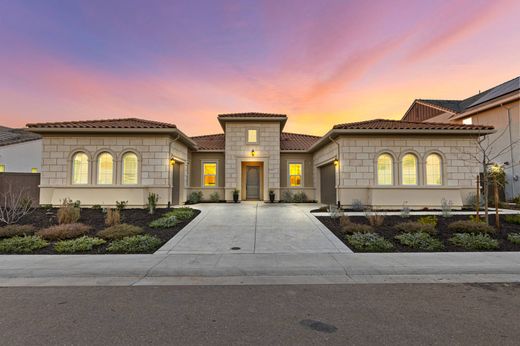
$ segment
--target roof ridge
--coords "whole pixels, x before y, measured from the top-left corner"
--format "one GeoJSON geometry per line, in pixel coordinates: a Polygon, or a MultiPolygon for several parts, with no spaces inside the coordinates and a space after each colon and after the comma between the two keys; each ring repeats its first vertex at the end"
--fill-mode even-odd
{"type": "Polygon", "coordinates": [[[134,117],[127,117],[123,118],[96,119],[84,120],[72,120],[49,122],[42,122],[30,123],[26,124],[26,128],[39,127],[44,127],[64,125],[81,125],[104,124],[114,122],[120,122],[131,121],[143,124],[151,124],[163,126],[165,127],[176,128],[175,124],[153,120],[146,119],[134,117]]]}
{"type": "Polygon", "coordinates": [[[323,136],[321,136],[306,134],[299,133],[289,132],[282,131],[282,135],[283,134],[298,135],[312,137],[320,138],[323,136]]]}
{"type": "Polygon", "coordinates": [[[484,94],[494,89],[496,89],[503,85],[513,81],[513,80],[518,79],[519,79],[520,82],[520,76],[518,76],[511,79],[494,86],[489,88],[485,90],[463,99],[462,101],[465,101],[473,97],[484,94]]]}
{"type": "Polygon", "coordinates": [[[192,136],[189,138],[199,138],[208,137],[221,136],[226,134],[223,133],[220,133],[216,134],[212,134],[204,135],[192,136]]]}

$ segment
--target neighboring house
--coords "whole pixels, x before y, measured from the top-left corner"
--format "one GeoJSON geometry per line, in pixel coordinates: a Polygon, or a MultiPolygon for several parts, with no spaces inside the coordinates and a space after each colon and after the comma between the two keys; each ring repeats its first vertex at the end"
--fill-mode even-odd
{"type": "Polygon", "coordinates": [[[493,156],[497,153],[496,163],[504,165],[507,181],[505,189],[507,199],[512,199],[520,194],[520,184],[519,180],[520,166],[520,76],[490,89],[462,100],[417,99],[412,104],[401,120],[408,121],[437,122],[463,124],[492,125],[497,129],[496,133],[490,135],[484,145],[491,150],[493,156]]]}
{"type": "Polygon", "coordinates": [[[346,207],[358,200],[363,204],[379,208],[401,208],[406,201],[413,208],[439,207],[442,199],[452,200],[454,207],[460,207],[473,191],[479,168],[477,162],[472,162],[470,153],[476,153],[475,138],[495,132],[492,126],[442,124],[385,120],[376,120],[336,125],[322,137],[282,132],[288,117],[282,114],[240,113],[219,115],[218,119],[223,129],[223,134],[189,137],[172,124],[132,118],[121,119],[28,124],[30,130],[43,136],[43,154],[40,199],[41,204],[60,204],[65,197],[81,201],[83,205],[114,205],[116,200],[127,200],[131,206],[144,206],[150,192],[158,193],[160,206],[185,202],[191,192],[202,191],[205,199],[217,191],[221,199],[232,202],[234,189],[240,190],[240,200],[269,200],[269,190],[274,192],[277,200],[286,192],[304,192],[309,199],[328,204],[339,202],[346,207]]]}
{"type": "Polygon", "coordinates": [[[21,173],[40,173],[41,165],[42,141],[40,136],[34,133],[29,132],[24,129],[13,129],[0,126],[0,172],[21,173]]]}

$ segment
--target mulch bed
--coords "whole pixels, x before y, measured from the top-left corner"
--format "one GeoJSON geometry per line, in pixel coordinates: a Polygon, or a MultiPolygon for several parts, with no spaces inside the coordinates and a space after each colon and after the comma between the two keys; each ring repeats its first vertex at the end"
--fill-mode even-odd
{"type": "MultiPolygon", "coordinates": [[[[375,232],[392,242],[394,246],[393,252],[423,252],[425,251],[410,248],[402,245],[394,237],[400,233],[393,228],[396,224],[409,221],[415,221],[422,216],[411,216],[407,219],[400,216],[385,216],[384,223],[382,226],[374,228],[375,232]]],[[[463,248],[452,245],[448,240],[454,233],[447,230],[447,225],[453,221],[470,219],[468,215],[454,215],[448,219],[441,216],[437,216],[438,221],[437,228],[437,235],[434,236],[442,241],[445,247],[444,252],[471,252],[471,250],[467,250],[463,248]]],[[[491,251],[520,251],[520,245],[513,244],[507,240],[508,233],[520,233],[520,225],[506,223],[504,215],[500,215],[501,230],[489,236],[499,240],[499,248],[491,251]]],[[[339,219],[333,219],[327,216],[316,216],[320,221],[351,249],[356,252],[346,239],[344,231],[342,232],[339,219]]],[[[354,223],[365,224],[369,224],[368,220],[363,216],[349,216],[350,221],[354,223]]],[[[489,216],[490,225],[495,226],[495,214],[489,216]]]]}
{"type": "MultiPolygon", "coordinates": [[[[161,217],[172,209],[157,209],[153,215],[149,215],[148,210],[142,209],[124,209],[121,213],[122,218],[121,223],[126,223],[141,227],[144,230],[143,235],[147,234],[158,237],[162,242],[161,246],[182,230],[185,226],[199,214],[200,210],[194,209],[194,215],[191,219],[183,221],[171,228],[152,228],[148,226],[150,222],[161,217]]],[[[57,224],[57,208],[49,209],[38,208],[18,222],[18,224],[33,224],[38,230],[43,229],[57,224]]],[[[78,222],[83,223],[91,227],[91,231],[86,235],[90,236],[96,236],[97,232],[106,228],[105,221],[105,213],[101,210],[84,208],[86,209],[81,209],[81,216],[78,222]]],[[[107,253],[106,249],[110,242],[100,246],[94,247],[92,251],[86,252],[78,252],[73,254],[102,254],[107,253]]],[[[55,242],[50,242],[49,246],[35,251],[31,254],[58,254],[53,250],[55,242]]]]}

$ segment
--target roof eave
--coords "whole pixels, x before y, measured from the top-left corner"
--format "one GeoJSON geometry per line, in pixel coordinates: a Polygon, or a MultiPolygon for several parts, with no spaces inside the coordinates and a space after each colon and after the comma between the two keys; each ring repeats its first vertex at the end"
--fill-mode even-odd
{"type": "Polygon", "coordinates": [[[458,114],[454,114],[450,119],[457,120],[465,118],[477,113],[493,108],[498,107],[504,104],[513,102],[520,99],[520,90],[515,91],[515,92],[501,96],[507,96],[504,98],[497,98],[493,99],[481,104],[476,105],[471,107],[467,110],[463,112],[458,114]]]}
{"type": "Polygon", "coordinates": [[[218,120],[221,125],[221,126],[225,132],[225,122],[274,122],[279,121],[281,124],[280,130],[282,131],[287,121],[287,117],[218,117],[218,120]]]}

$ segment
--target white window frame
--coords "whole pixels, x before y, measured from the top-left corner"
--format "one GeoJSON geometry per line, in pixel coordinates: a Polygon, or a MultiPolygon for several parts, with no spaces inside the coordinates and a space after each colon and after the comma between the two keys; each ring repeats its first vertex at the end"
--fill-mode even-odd
{"type": "Polygon", "coordinates": [[[248,128],[246,131],[246,142],[249,144],[256,144],[258,143],[259,135],[259,130],[256,128],[248,128]],[[256,140],[254,141],[249,141],[249,131],[255,131],[255,136],[256,140]]]}
{"type": "Polygon", "coordinates": [[[71,157],[70,165],[71,171],[69,176],[71,185],[80,186],[85,186],[90,184],[91,180],[91,158],[89,154],[86,151],[82,150],[76,150],[78,151],[74,151],[71,157]],[[84,154],[87,158],[87,179],[86,183],[75,183],[74,180],[74,158],[80,154],[84,154]]]}
{"type": "MultiPolygon", "coordinates": [[[[219,169],[219,164],[218,160],[201,160],[201,187],[204,188],[218,188],[219,186],[219,173],[218,175],[219,169]],[[205,164],[215,164],[215,186],[206,186],[205,183],[205,179],[206,173],[205,175],[204,168],[205,164]]],[[[207,175],[210,176],[212,175],[207,175]]]]}
{"type": "Polygon", "coordinates": [[[141,177],[140,166],[141,168],[141,160],[140,155],[138,155],[136,151],[132,150],[129,150],[122,153],[120,162],[121,168],[120,175],[121,181],[121,185],[130,186],[132,186],[139,185],[141,177]],[[135,155],[137,159],[137,163],[136,172],[137,176],[136,183],[125,183],[124,180],[125,167],[124,163],[124,159],[127,154],[133,154],[135,155]]]}
{"type": "Polygon", "coordinates": [[[425,184],[429,186],[440,186],[444,185],[444,160],[442,155],[441,155],[437,152],[430,152],[425,156],[424,163],[424,174],[425,184]],[[439,175],[440,173],[440,184],[429,184],[428,181],[428,158],[433,155],[437,156],[440,160],[439,175]]]}
{"type": "Polygon", "coordinates": [[[395,185],[395,179],[394,164],[395,160],[394,156],[387,152],[382,152],[376,156],[376,185],[381,186],[391,186],[395,185]],[[381,184],[379,180],[379,160],[382,156],[386,156],[390,157],[391,162],[390,169],[391,176],[391,180],[389,184],[381,184]]]}
{"type": "Polygon", "coordinates": [[[296,161],[292,160],[287,162],[287,187],[290,188],[300,188],[304,187],[304,170],[305,168],[304,161],[296,161]],[[291,179],[290,165],[293,164],[299,164],[301,165],[300,184],[299,186],[291,186],[290,177],[291,179]]]}
{"type": "Polygon", "coordinates": [[[107,186],[114,185],[116,181],[115,170],[116,172],[116,159],[114,155],[114,154],[109,151],[106,150],[100,151],[96,157],[96,185],[105,186],[107,186]],[[100,174],[99,176],[100,170],[100,156],[104,154],[108,154],[111,156],[112,160],[112,182],[107,184],[103,183],[100,183],[99,178],[100,180],[100,174]]]}
{"type": "Polygon", "coordinates": [[[420,166],[419,160],[419,156],[412,152],[407,152],[402,155],[400,162],[400,173],[401,171],[400,178],[400,184],[403,186],[416,186],[420,185],[419,174],[419,164],[420,166]],[[404,168],[403,170],[404,158],[409,155],[412,155],[415,159],[415,180],[416,180],[415,184],[405,184],[404,181],[404,168]]]}

